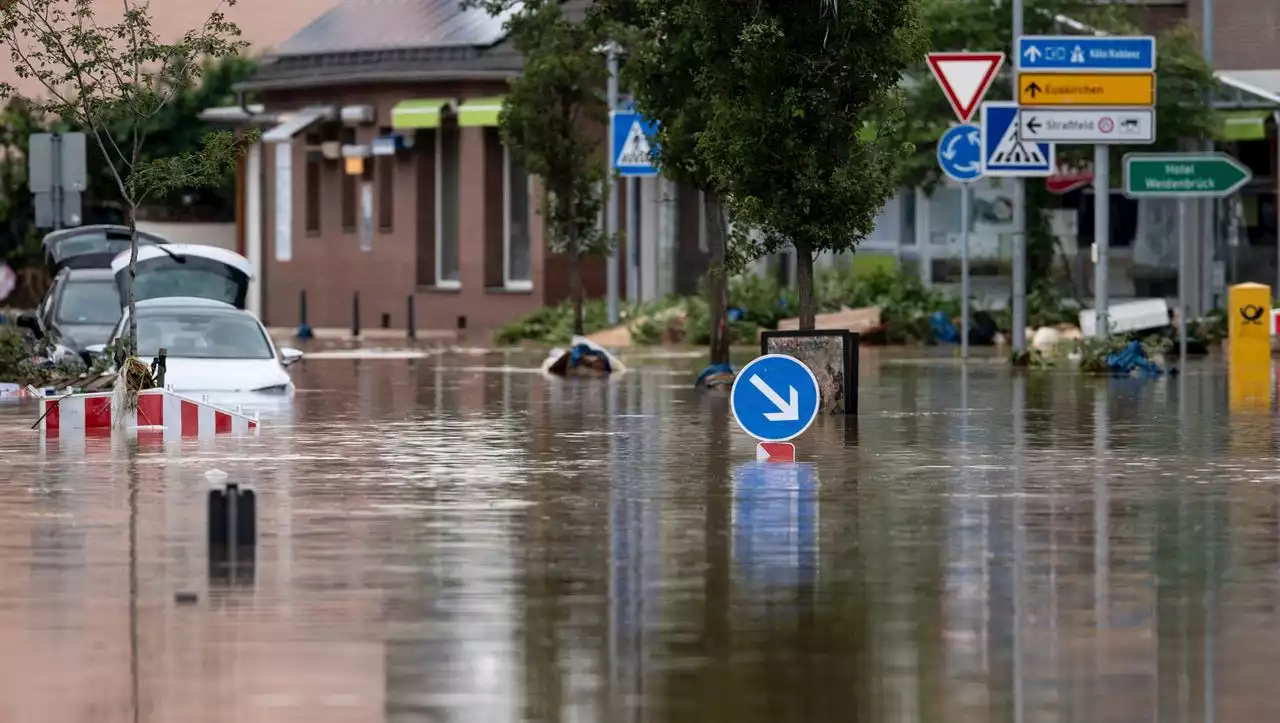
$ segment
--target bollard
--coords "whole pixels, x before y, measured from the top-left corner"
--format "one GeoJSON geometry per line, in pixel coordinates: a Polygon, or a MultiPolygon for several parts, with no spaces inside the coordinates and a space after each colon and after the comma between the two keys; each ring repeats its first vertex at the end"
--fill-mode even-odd
{"type": "Polygon", "coordinates": [[[307,303],[307,294],[305,289],[300,291],[300,304],[299,308],[300,314],[300,322],[296,333],[296,337],[301,340],[307,340],[313,338],[313,332],[311,327],[308,322],[307,303]]]}
{"type": "Polygon", "coordinates": [[[241,488],[238,484],[231,483],[220,489],[210,489],[208,501],[208,557],[210,581],[242,585],[252,585],[256,558],[256,496],[253,490],[241,488]]]}
{"type": "Polygon", "coordinates": [[[415,312],[414,295],[410,294],[407,299],[407,328],[406,333],[409,340],[416,340],[416,325],[415,312]]]}
{"type": "Polygon", "coordinates": [[[167,369],[167,348],[161,347],[152,363],[153,377],[153,388],[165,389],[165,376],[167,369]]]}
{"type": "Polygon", "coordinates": [[[352,308],[352,336],[358,338],[360,335],[360,314],[359,291],[353,293],[352,308]]]}

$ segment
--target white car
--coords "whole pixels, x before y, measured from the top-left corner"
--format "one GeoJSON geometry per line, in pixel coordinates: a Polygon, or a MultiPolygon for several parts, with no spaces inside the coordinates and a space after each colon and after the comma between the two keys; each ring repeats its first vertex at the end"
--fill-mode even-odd
{"type": "MultiPolygon", "coordinates": [[[[167,349],[165,385],[176,392],[245,392],[292,395],[295,387],[286,369],[303,357],[303,352],[290,348],[276,349],[261,321],[253,314],[226,302],[200,297],[159,297],[137,301],[138,357],[149,362],[157,356],[160,348],[167,349]]],[[[107,345],[96,345],[87,349],[92,353],[104,353],[106,346],[115,345],[128,329],[129,316],[127,308],[113,332],[107,345]]]]}

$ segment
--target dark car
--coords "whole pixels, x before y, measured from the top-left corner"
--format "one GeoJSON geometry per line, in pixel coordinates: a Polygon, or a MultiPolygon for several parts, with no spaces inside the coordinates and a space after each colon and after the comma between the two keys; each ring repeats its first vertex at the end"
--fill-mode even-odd
{"type": "Polygon", "coordinates": [[[58,274],[36,313],[42,331],[52,329],[58,332],[60,343],[74,351],[79,351],[90,345],[105,343],[122,312],[122,304],[111,268],[91,267],[87,268],[65,268],[58,274]]]}
{"type": "MultiPolygon", "coordinates": [[[[41,337],[47,330],[56,330],[62,345],[75,352],[83,351],[86,346],[106,343],[112,329],[121,317],[123,302],[111,266],[112,259],[130,248],[130,231],[126,226],[98,225],[62,230],[48,234],[42,243],[48,263],[57,270],[54,280],[37,310],[20,316],[17,323],[41,337]]],[[[167,245],[169,241],[159,236],[139,231],[139,246],[167,245]]]]}

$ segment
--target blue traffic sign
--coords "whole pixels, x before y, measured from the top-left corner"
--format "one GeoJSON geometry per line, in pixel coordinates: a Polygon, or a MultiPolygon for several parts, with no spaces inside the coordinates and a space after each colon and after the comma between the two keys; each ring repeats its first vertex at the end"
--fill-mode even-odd
{"type": "Polygon", "coordinates": [[[1019,105],[1014,102],[987,102],[982,105],[980,122],[983,157],[983,175],[991,177],[1046,177],[1054,174],[1056,169],[1054,144],[1023,141],[1019,136],[1019,105]]]}
{"type": "Polygon", "coordinates": [[[938,143],[937,156],[940,168],[946,175],[958,182],[971,182],[982,176],[982,149],[980,128],[972,124],[954,125],[943,134],[938,143]]]}
{"type": "Polygon", "coordinates": [[[818,413],[819,391],[817,380],[813,373],[805,364],[793,357],[781,354],[770,354],[757,358],[743,367],[735,379],[730,398],[731,411],[739,426],[749,435],[761,441],[787,441],[799,436],[811,425],[818,413]]]}
{"type": "Polygon", "coordinates": [[[630,177],[657,176],[659,171],[653,155],[657,145],[656,140],[658,129],[657,123],[643,117],[640,113],[631,111],[615,111],[611,114],[612,166],[619,176],[630,177]]]}
{"type": "Polygon", "coordinates": [[[1021,36],[1019,42],[1016,62],[1018,70],[1030,70],[1097,73],[1102,72],[1154,72],[1156,65],[1156,49],[1155,38],[1151,36],[1127,36],[1105,37],[1079,36],[1021,36]]]}

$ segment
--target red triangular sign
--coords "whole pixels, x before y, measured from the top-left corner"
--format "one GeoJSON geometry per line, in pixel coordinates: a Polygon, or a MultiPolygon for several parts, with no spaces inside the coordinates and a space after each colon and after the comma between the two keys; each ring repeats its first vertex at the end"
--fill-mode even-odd
{"type": "Polygon", "coordinates": [[[929,66],[961,123],[968,122],[978,107],[996,76],[1004,60],[1004,53],[987,53],[965,52],[954,53],[938,52],[927,55],[929,66]]]}

